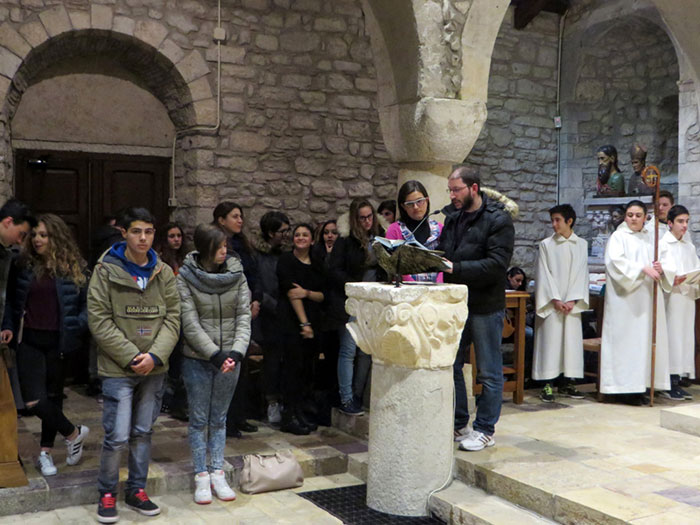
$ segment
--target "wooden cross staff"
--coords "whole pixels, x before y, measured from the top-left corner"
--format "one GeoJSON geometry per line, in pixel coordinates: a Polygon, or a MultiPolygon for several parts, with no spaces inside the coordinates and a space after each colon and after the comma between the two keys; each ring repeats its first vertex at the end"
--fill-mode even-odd
{"type": "MultiPolygon", "coordinates": [[[[658,204],[660,187],[660,173],[657,167],[653,166],[646,166],[642,172],[642,177],[647,186],[654,187],[654,254],[653,261],[658,261],[658,225],[659,221],[658,212],[658,204]]],[[[651,355],[650,397],[650,406],[653,407],[654,403],[654,392],[655,372],[656,350],[657,322],[657,312],[658,282],[654,280],[653,289],[652,326],[651,355]]]]}

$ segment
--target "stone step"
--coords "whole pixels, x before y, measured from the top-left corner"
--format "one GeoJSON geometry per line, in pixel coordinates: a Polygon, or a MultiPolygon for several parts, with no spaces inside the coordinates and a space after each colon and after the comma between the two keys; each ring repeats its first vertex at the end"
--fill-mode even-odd
{"type": "Polygon", "coordinates": [[[340,430],[354,437],[367,441],[369,436],[369,413],[367,410],[363,416],[350,416],[345,414],[336,408],[332,409],[332,427],[340,430]]]}
{"type": "Polygon", "coordinates": [[[448,524],[471,525],[536,525],[553,524],[554,522],[522,507],[513,504],[501,498],[487,493],[483,490],[466,484],[455,479],[448,488],[434,494],[430,502],[431,513],[448,524]]]}
{"type": "Polygon", "coordinates": [[[695,436],[700,436],[700,404],[693,404],[691,405],[685,405],[672,408],[662,409],[660,412],[660,424],[664,428],[681,432],[695,436]]]}
{"type": "MultiPolygon", "coordinates": [[[[38,473],[33,465],[25,465],[30,484],[23,487],[0,489],[0,516],[29,512],[51,510],[71,506],[97,503],[98,498],[96,478],[98,473],[94,469],[67,473],[45,478],[38,473]]],[[[149,495],[155,497],[162,496],[176,492],[188,492],[193,490],[193,477],[191,460],[168,462],[151,462],[146,489],[149,495]]],[[[293,450],[306,478],[346,473],[348,469],[348,454],[330,446],[317,447],[293,450]]],[[[225,468],[230,485],[238,489],[239,479],[243,464],[243,456],[226,456],[225,468]]],[[[126,470],[121,468],[119,493],[123,495],[126,470]]]]}

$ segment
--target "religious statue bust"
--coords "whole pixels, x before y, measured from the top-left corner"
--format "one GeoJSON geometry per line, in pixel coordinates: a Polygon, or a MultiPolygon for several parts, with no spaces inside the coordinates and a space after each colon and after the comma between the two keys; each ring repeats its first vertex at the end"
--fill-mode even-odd
{"type": "Polygon", "coordinates": [[[616,148],[611,145],[603,145],[597,151],[598,166],[597,189],[597,196],[624,196],[624,177],[620,171],[618,165],[618,156],[616,148]]]}
{"type": "Polygon", "coordinates": [[[638,144],[634,144],[630,150],[631,164],[634,172],[630,178],[628,184],[628,195],[652,195],[654,192],[654,188],[647,185],[644,181],[641,174],[645,167],[647,152],[646,148],[638,144]]]}

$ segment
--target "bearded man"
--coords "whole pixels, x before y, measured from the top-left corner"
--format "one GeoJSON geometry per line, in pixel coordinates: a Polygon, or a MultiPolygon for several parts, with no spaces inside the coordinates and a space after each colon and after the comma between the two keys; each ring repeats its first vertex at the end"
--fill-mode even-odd
{"type": "Polygon", "coordinates": [[[611,145],[603,145],[597,151],[598,168],[597,189],[597,196],[603,196],[608,197],[624,195],[624,177],[620,171],[618,165],[618,154],[616,148],[611,145]]]}
{"type": "Polygon", "coordinates": [[[477,451],[495,444],[493,436],[501,411],[503,382],[501,338],[505,305],[506,272],[509,266],[514,244],[514,229],[511,217],[503,204],[487,196],[482,190],[478,172],[471,167],[459,166],[448,177],[448,187],[451,203],[442,210],[446,218],[439,245],[445,257],[453,266],[444,273],[444,282],[468,285],[469,289],[468,301],[469,313],[454,365],[454,374],[456,401],[455,418],[455,439],[463,450],[477,451]],[[474,342],[478,378],[483,388],[477,402],[477,412],[471,432],[467,427],[469,419],[466,390],[462,370],[467,349],[474,342]]]}

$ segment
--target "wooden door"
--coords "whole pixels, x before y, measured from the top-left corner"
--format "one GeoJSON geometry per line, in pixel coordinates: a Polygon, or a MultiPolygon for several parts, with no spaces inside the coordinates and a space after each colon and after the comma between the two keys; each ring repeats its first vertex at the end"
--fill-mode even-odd
{"type": "Polygon", "coordinates": [[[168,172],[170,160],[166,158],[108,155],[81,153],[20,150],[15,155],[16,177],[16,196],[30,206],[35,214],[53,213],[61,217],[73,229],[83,256],[90,261],[92,256],[90,240],[95,230],[100,227],[106,215],[115,215],[122,208],[133,206],[147,207],[160,223],[168,221],[168,172]]]}

